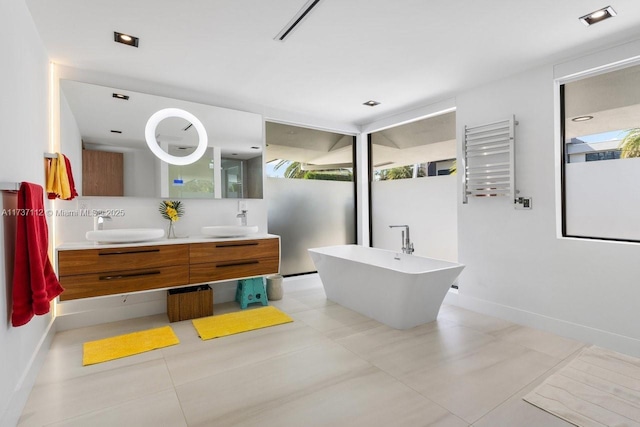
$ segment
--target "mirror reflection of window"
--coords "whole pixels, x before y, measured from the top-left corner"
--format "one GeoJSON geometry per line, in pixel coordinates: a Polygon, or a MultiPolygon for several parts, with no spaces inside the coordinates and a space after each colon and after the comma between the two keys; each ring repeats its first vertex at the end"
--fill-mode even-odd
{"type": "Polygon", "coordinates": [[[222,158],[222,190],[224,198],[244,198],[243,173],[243,162],[240,160],[222,158]]]}
{"type": "MultiPolygon", "coordinates": [[[[204,156],[194,163],[187,165],[168,165],[168,179],[169,197],[174,198],[187,198],[212,199],[215,197],[214,190],[214,170],[213,149],[208,149],[204,156]]],[[[176,155],[181,155],[172,153],[175,151],[182,152],[186,155],[193,151],[194,147],[170,147],[169,154],[176,155]]]]}

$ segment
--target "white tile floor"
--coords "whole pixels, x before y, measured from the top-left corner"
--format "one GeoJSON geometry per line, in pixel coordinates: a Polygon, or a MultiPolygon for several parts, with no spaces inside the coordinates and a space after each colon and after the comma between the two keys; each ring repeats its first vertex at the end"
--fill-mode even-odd
{"type": "MultiPolygon", "coordinates": [[[[202,342],[189,321],[170,324],[181,341],[179,345],[93,366],[82,367],[82,342],[169,324],[165,314],[62,332],[57,334],[20,420],[19,426],[133,426],[137,427],[222,426],[476,426],[480,427],[521,426],[570,426],[561,420],[522,401],[521,397],[573,357],[584,344],[564,338],[451,306],[443,306],[437,321],[405,331],[395,330],[326,300],[318,277],[314,275],[286,279],[284,300],[271,302],[296,320],[292,323],[202,342]]],[[[216,314],[239,309],[234,302],[214,307],[216,314]]]]}

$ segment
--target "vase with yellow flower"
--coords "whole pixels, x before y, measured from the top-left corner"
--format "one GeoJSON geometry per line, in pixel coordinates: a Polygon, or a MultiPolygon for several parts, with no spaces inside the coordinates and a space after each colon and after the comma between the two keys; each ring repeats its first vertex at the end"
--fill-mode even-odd
{"type": "Polygon", "coordinates": [[[184,209],[180,201],[175,201],[165,200],[160,203],[159,210],[161,214],[165,219],[169,220],[169,224],[167,234],[167,238],[176,238],[174,224],[184,213],[184,209]]]}

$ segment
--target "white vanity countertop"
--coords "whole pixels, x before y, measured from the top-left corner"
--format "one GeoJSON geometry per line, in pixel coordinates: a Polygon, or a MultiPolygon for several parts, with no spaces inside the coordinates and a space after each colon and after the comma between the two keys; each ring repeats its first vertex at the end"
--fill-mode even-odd
{"type": "Polygon", "coordinates": [[[102,243],[86,241],[74,242],[68,242],[61,244],[56,247],[57,251],[68,250],[101,249],[108,248],[131,247],[184,244],[197,243],[204,243],[230,241],[263,239],[272,238],[279,238],[280,236],[270,234],[259,233],[246,236],[222,238],[218,237],[211,237],[202,235],[171,239],[164,238],[160,239],[141,242],[125,243],[102,243]]]}

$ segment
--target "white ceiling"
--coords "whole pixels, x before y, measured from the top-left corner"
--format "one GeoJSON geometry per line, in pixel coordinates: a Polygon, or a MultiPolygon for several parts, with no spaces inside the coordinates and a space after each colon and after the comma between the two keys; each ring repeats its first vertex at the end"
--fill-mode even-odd
{"type": "Polygon", "coordinates": [[[71,67],[133,78],[207,94],[212,105],[231,106],[256,112],[281,111],[349,124],[361,125],[432,102],[451,97],[461,90],[504,77],[543,63],[556,63],[616,43],[640,37],[640,0],[611,0],[618,17],[585,28],[578,17],[610,4],[603,0],[486,0],[482,1],[386,0],[323,0],[284,43],[272,39],[307,0],[134,0],[89,1],[85,0],[26,0],[52,61],[71,67]],[[140,48],[134,48],[113,42],[113,30],[140,36],[140,48]],[[382,104],[372,108],[361,104],[371,98],[382,104]]]}

